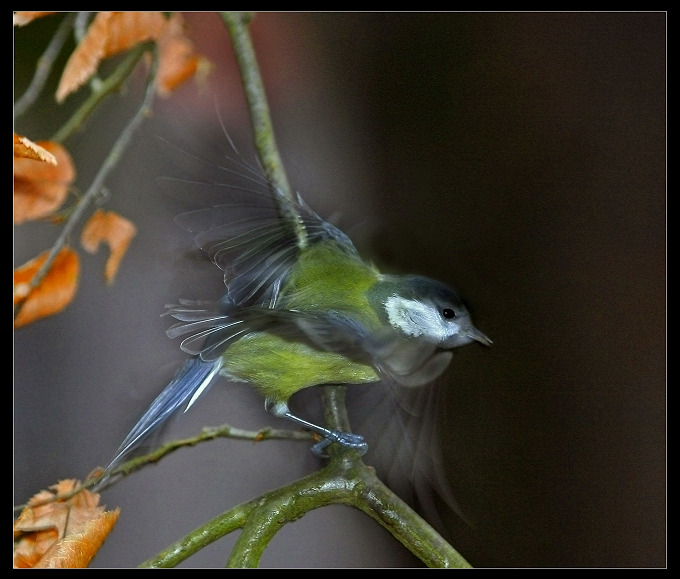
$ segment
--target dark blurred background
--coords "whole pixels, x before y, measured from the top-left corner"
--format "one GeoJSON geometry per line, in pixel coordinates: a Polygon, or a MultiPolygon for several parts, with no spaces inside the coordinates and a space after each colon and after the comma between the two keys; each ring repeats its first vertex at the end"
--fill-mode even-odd
{"type": "MultiPolygon", "coordinates": [[[[334,215],[364,253],[387,269],[426,274],[456,286],[469,303],[477,326],[492,338],[494,346],[459,348],[447,375],[444,444],[447,466],[460,507],[476,522],[474,529],[451,519],[445,536],[475,567],[662,567],[666,566],[666,16],[664,12],[566,13],[260,13],[252,27],[279,143],[291,183],[324,216],[334,215]]],[[[191,36],[216,67],[202,88],[190,83],[168,99],[160,100],[107,183],[107,206],[134,221],[139,228],[114,285],[106,287],[102,274],[106,253],[84,255],[80,292],[65,312],[14,332],[14,505],[63,478],[84,478],[96,465],[105,465],[126,433],[184,358],[176,341],[167,339],[163,306],[182,297],[201,298],[220,289],[220,273],[184,258],[192,240],[171,221],[178,207],[159,187],[157,176],[178,176],[162,140],[187,150],[209,146],[226,150],[219,116],[236,143],[249,155],[249,126],[228,36],[216,13],[186,14],[191,36]]],[[[234,506],[318,468],[317,460],[299,443],[217,441],[180,451],[105,491],[102,501],[123,513],[92,567],[134,567],[192,529],[234,506]]],[[[420,564],[371,519],[345,506],[320,509],[281,530],[262,559],[262,567],[406,567],[420,564]]],[[[126,94],[109,99],[82,132],[66,143],[78,163],[78,188],[85,189],[141,98],[141,83],[132,82],[126,94]]],[[[196,434],[201,426],[226,423],[255,428],[272,423],[259,398],[246,388],[219,386],[172,425],[169,436],[196,434]]],[[[15,30],[15,97],[20,96],[59,16],[15,30]],[[41,27],[39,47],[30,26],[41,27]]],[[[59,230],[45,223],[30,223],[14,229],[14,262],[19,266],[51,245],[59,230]]],[[[48,138],[67,117],[69,104],[56,114],[49,99],[18,120],[14,130],[33,139],[48,138]]],[[[233,536],[190,559],[185,567],[224,566],[233,536]]]]}

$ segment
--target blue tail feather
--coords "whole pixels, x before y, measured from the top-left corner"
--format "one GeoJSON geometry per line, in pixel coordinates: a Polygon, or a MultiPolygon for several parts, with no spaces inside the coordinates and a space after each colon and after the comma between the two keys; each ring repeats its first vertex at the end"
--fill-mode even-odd
{"type": "Polygon", "coordinates": [[[106,470],[110,471],[127,459],[132,452],[188,400],[187,409],[202,392],[208,387],[219,370],[220,364],[219,360],[207,362],[196,356],[187,360],[170,382],[152,403],[144,414],[122,442],[114,458],[106,470]]]}

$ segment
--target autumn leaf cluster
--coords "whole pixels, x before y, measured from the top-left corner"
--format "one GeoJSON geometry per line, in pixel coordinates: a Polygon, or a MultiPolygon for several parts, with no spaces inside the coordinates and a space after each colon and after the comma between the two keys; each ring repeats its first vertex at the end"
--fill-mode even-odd
{"type": "MultiPolygon", "coordinates": [[[[178,86],[207,68],[207,61],[197,53],[186,33],[181,13],[143,12],[95,12],[85,33],[70,56],[62,72],[54,98],[57,107],[70,95],[84,87],[96,74],[102,61],[145,43],[155,46],[158,62],[155,84],[157,95],[166,96],[178,86]]],[[[25,136],[14,134],[13,168],[14,172],[13,215],[16,226],[29,221],[42,220],[60,227],[67,222],[80,200],[75,196],[76,164],[64,143],[47,140],[32,140],[25,136]]],[[[14,324],[16,328],[62,311],[73,299],[77,292],[80,269],[80,257],[76,248],[63,241],[44,251],[15,270],[13,299],[15,311],[14,324]]],[[[134,222],[112,211],[98,209],[85,217],[79,238],[80,248],[94,254],[102,243],[108,247],[110,253],[105,265],[104,277],[108,284],[114,281],[124,256],[136,233],[134,222]]],[[[14,26],[26,26],[38,18],[50,17],[54,12],[14,12],[14,26]]]]}
{"type": "Polygon", "coordinates": [[[119,518],[119,510],[106,511],[104,507],[99,505],[99,495],[84,489],[80,490],[80,483],[76,480],[64,480],[33,496],[14,523],[14,541],[13,568],[86,568],[119,518]]]}

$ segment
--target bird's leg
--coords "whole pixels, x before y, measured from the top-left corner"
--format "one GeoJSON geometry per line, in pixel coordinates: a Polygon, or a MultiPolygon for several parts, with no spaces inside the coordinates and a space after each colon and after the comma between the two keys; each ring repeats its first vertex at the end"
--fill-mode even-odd
{"type": "Polygon", "coordinates": [[[343,431],[336,429],[329,429],[303,419],[291,413],[288,405],[284,402],[276,402],[267,400],[265,403],[266,410],[275,416],[287,419],[297,424],[322,436],[323,440],[313,445],[311,450],[314,455],[324,458],[328,456],[324,449],[333,442],[337,443],[348,448],[358,449],[362,456],[368,450],[368,446],[361,435],[343,431]]]}

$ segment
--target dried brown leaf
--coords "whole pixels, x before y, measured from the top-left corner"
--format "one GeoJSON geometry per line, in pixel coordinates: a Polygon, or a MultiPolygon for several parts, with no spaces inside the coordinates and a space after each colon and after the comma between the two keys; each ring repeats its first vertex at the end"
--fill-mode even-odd
{"type": "Polygon", "coordinates": [[[109,24],[106,47],[104,57],[109,57],[124,51],[141,42],[149,40],[158,40],[163,33],[167,24],[167,20],[162,12],[138,12],[115,12],[109,24]]]}
{"type": "Polygon", "coordinates": [[[209,68],[208,61],[196,53],[193,42],[186,36],[184,20],[180,13],[175,12],[168,21],[164,31],[158,41],[159,53],[158,92],[161,96],[166,96],[181,84],[196,74],[198,70],[209,68]]]}
{"type": "Polygon", "coordinates": [[[57,102],[61,102],[70,94],[82,86],[96,71],[101,60],[124,51],[141,42],[158,39],[166,26],[166,20],[162,12],[108,12],[98,12],[89,27],[85,36],[78,45],[66,64],[56,92],[57,102]]]}
{"type": "Polygon", "coordinates": [[[29,23],[38,18],[50,15],[56,12],[38,11],[15,11],[13,18],[13,26],[23,26],[29,23]]]}
{"type": "Polygon", "coordinates": [[[18,328],[34,321],[60,312],[70,303],[75,295],[78,286],[80,265],[78,256],[71,248],[62,248],[56,257],[49,271],[36,288],[32,287],[31,281],[47,257],[47,251],[20,267],[14,270],[13,297],[14,306],[23,301],[22,306],[14,322],[14,327],[18,328]]]}
{"type": "Polygon", "coordinates": [[[106,511],[94,519],[86,522],[82,532],[70,534],[55,543],[36,564],[33,568],[86,568],[103,543],[119,517],[120,509],[106,511]]]}
{"type": "Polygon", "coordinates": [[[51,214],[62,205],[75,178],[76,173],[71,157],[64,147],[56,143],[48,141],[40,141],[36,144],[56,159],[56,165],[24,156],[14,156],[14,222],[19,224],[25,221],[42,218],[51,214]]]}
{"type": "Polygon", "coordinates": [[[16,158],[26,158],[46,162],[53,165],[57,165],[57,159],[49,151],[25,137],[13,134],[13,156],[16,158]]]}
{"type": "Polygon", "coordinates": [[[56,93],[56,102],[61,102],[69,95],[85,83],[96,71],[100,61],[103,57],[107,40],[106,33],[109,25],[109,21],[113,16],[114,12],[99,12],[95,17],[86,34],[70,57],[63,71],[56,93]]]}
{"type": "Polygon", "coordinates": [[[100,496],[87,490],[83,490],[67,498],[61,498],[79,487],[81,482],[68,478],[35,495],[31,499],[14,524],[15,547],[14,552],[14,568],[36,567],[47,568],[81,568],[87,566],[118,518],[119,510],[107,511],[99,503],[100,496]]]}
{"type": "Polygon", "coordinates": [[[86,252],[95,253],[102,241],[110,247],[110,254],[105,266],[105,278],[108,283],[112,283],[119,268],[122,259],[132,239],[136,233],[136,227],[132,222],[116,213],[111,211],[97,210],[88,221],[81,235],[81,243],[86,252]]]}

